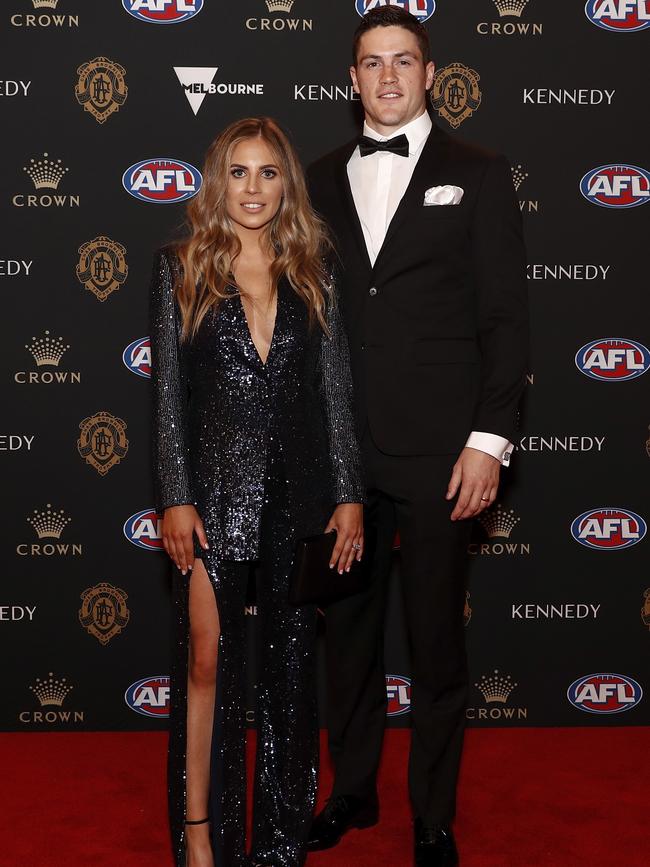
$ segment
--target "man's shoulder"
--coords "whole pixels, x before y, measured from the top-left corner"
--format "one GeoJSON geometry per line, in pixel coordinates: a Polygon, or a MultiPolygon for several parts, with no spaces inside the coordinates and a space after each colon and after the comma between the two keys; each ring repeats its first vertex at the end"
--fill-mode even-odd
{"type": "Polygon", "coordinates": [[[317,180],[330,175],[334,171],[347,161],[353,152],[356,142],[356,138],[350,140],[334,150],[320,157],[311,163],[307,169],[307,174],[310,180],[317,180]]]}
{"type": "Polygon", "coordinates": [[[496,163],[507,162],[507,158],[501,153],[490,148],[467,141],[461,138],[451,136],[436,127],[437,134],[446,141],[450,158],[459,163],[474,166],[480,170],[484,170],[496,163]]]}

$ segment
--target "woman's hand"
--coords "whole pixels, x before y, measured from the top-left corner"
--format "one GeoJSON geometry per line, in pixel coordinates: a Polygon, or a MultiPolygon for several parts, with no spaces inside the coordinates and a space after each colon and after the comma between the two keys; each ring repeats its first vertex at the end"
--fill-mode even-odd
{"type": "Polygon", "coordinates": [[[363,552],[363,505],[355,503],[345,503],[337,506],[325,530],[326,533],[333,530],[337,530],[337,538],[330,564],[330,568],[337,567],[340,574],[344,571],[349,571],[355,558],[361,560],[363,552]]]}
{"type": "Polygon", "coordinates": [[[194,549],[193,534],[196,533],[199,542],[204,550],[209,548],[203,524],[194,505],[181,505],[170,507],[164,510],[162,526],[162,538],[164,549],[184,575],[193,568],[194,558],[194,549]]]}

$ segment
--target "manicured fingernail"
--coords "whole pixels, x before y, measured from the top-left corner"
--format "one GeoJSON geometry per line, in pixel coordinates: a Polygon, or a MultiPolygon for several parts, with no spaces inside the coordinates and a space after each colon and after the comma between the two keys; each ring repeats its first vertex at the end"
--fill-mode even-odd
{"type": "Polygon", "coordinates": [[[209,549],[209,545],[207,543],[203,543],[205,544],[203,545],[204,549],[208,550],[209,549]]]}
{"type": "Polygon", "coordinates": [[[352,567],[348,566],[346,569],[346,572],[350,572],[350,568],[352,567]]]}
{"type": "Polygon", "coordinates": [[[329,566],[330,569],[333,569],[334,567],[334,563],[330,563],[329,566]]]}

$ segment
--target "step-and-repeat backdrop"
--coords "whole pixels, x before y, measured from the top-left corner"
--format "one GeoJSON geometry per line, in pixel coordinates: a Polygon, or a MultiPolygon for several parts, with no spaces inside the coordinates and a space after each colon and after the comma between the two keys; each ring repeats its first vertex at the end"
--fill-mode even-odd
{"type": "MultiPolygon", "coordinates": [[[[305,164],[349,139],[359,129],[361,112],[348,78],[351,35],[364,12],[389,0],[5,0],[0,13],[3,47],[0,85],[3,155],[0,171],[2,324],[0,467],[2,482],[2,575],[0,610],[3,668],[2,728],[13,731],[164,728],[169,692],[169,577],[152,502],[149,460],[149,393],[148,286],[153,249],[179,234],[185,201],[197,192],[204,151],[222,126],[245,115],[272,114],[291,132],[305,164]]],[[[516,454],[496,504],[475,523],[465,615],[472,676],[467,718],[474,726],[629,725],[650,722],[650,605],[648,472],[650,468],[650,345],[646,264],[650,207],[650,160],[645,129],[647,85],[643,72],[650,34],[650,3],[645,0],[390,0],[426,22],[438,70],[429,109],[444,130],[505,153],[511,162],[528,244],[533,348],[516,454]]],[[[399,556],[396,550],[386,656],[390,725],[408,725],[410,679],[398,594],[399,556]]]]}

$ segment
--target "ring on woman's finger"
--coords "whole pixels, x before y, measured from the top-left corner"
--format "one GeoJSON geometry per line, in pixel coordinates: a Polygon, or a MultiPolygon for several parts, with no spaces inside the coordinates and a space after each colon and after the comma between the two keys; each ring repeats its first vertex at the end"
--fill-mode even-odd
{"type": "Polygon", "coordinates": [[[355,550],[361,550],[362,547],[361,544],[357,543],[353,543],[351,547],[355,550]]]}

